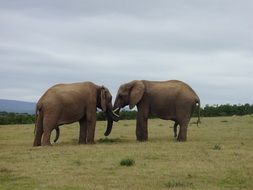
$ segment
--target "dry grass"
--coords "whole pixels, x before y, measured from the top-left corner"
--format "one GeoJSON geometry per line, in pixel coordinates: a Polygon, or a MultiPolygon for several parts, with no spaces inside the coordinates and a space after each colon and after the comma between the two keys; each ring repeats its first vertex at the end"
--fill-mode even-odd
{"type": "Polygon", "coordinates": [[[121,121],[116,123],[111,134],[108,139],[104,139],[105,122],[97,122],[96,135],[97,144],[93,145],[78,145],[77,141],[79,130],[78,123],[62,127],[59,142],[51,147],[32,148],[34,125],[22,125],[0,126],[0,189],[25,190],[33,189],[64,190],[103,189],[210,189],[253,189],[253,116],[244,116],[242,117],[229,117],[203,118],[202,123],[198,128],[195,124],[189,125],[188,142],[182,143],[175,142],[173,136],[172,122],[165,121],[157,119],[149,120],[149,141],[144,143],[135,142],[135,120],[121,121]],[[136,163],[130,167],[120,166],[121,159],[131,158],[136,163]]]}

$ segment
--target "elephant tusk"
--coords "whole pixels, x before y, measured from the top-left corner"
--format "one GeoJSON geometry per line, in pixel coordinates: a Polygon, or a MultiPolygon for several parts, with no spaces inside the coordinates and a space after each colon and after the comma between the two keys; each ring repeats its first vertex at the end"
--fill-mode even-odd
{"type": "Polygon", "coordinates": [[[118,111],[119,109],[120,108],[115,108],[117,109],[113,110],[114,113],[118,111]]]}
{"type": "Polygon", "coordinates": [[[120,116],[116,113],[115,112],[115,111],[111,112],[113,113],[113,115],[117,117],[118,119],[119,117],[120,116]]]}

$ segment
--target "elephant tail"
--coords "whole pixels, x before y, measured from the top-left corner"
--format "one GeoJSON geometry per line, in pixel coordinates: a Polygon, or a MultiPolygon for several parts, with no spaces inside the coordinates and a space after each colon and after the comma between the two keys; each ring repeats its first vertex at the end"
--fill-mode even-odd
{"type": "Polygon", "coordinates": [[[37,131],[39,127],[41,131],[42,129],[43,131],[42,127],[43,129],[43,116],[42,105],[38,103],[37,102],[35,113],[35,122],[34,135],[36,135],[36,131],[37,131]]]}
{"type": "Polygon", "coordinates": [[[39,107],[40,106],[36,105],[35,116],[35,123],[34,134],[35,136],[36,132],[38,126],[37,122],[38,118],[39,107]]]}
{"type": "Polygon", "coordinates": [[[54,140],[54,143],[56,143],[59,137],[60,133],[60,130],[58,125],[55,129],[56,131],[56,136],[54,140]]]}
{"type": "Polygon", "coordinates": [[[200,101],[198,97],[198,100],[195,102],[199,105],[197,105],[198,109],[198,114],[197,127],[198,125],[199,124],[201,123],[200,116],[200,104],[201,106],[200,101]]]}

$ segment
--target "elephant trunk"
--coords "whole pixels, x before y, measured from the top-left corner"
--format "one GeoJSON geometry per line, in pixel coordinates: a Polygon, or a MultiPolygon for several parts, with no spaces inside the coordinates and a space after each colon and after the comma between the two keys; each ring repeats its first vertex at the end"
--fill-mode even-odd
{"type": "Polygon", "coordinates": [[[111,118],[107,113],[107,128],[104,134],[106,136],[107,136],[111,133],[113,122],[112,116],[111,118]]]}
{"type": "Polygon", "coordinates": [[[113,121],[117,122],[119,119],[119,115],[113,111],[112,110],[108,110],[106,113],[107,119],[107,128],[105,133],[103,134],[106,136],[108,136],[111,132],[113,124],[113,121]]]}
{"type": "Polygon", "coordinates": [[[110,109],[106,111],[107,121],[107,128],[105,133],[103,134],[106,136],[108,136],[111,132],[113,124],[113,121],[118,122],[119,118],[119,114],[115,111],[113,111],[110,109]]]}

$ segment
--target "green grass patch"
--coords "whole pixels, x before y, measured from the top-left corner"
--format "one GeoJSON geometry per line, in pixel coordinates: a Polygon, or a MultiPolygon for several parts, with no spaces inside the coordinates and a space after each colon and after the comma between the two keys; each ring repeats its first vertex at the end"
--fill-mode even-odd
{"type": "Polygon", "coordinates": [[[2,174],[7,173],[11,173],[13,171],[7,168],[3,167],[4,168],[0,168],[0,173],[2,174]]]}
{"type": "Polygon", "coordinates": [[[81,164],[82,164],[80,160],[77,160],[73,161],[73,164],[77,166],[81,166],[81,164]]]}
{"type": "Polygon", "coordinates": [[[21,176],[14,174],[10,172],[5,172],[0,174],[0,189],[28,189],[26,190],[34,189],[35,185],[35,182],[29,177],[25,176],[21,176]]]}
{"type": "Polygon", "coordinates": [[[169,188],[186,188],[186,187],[188,188],[193,187],[193,183],[188,182],[186,181],[182,181],[172,180],[166,183],[165,184],[166,187],[169,188]]]}
{"type": "Polygon", "coordinates": [[[123,141],[119,138],[109,138],[105,137],[107,138],[100,138],[98,141],[98,143],[102,143],[101,144],[103,143],[106,144],[119,143],[123,141]]]}
{"type": "Polygon", "coordinates": [[[226,175],[226,177],[221,180],[219,184],[222,188],[223,187],[230,189],[243,189],[253,187],[248,183],[250,179],[253,179],[245,176],[242,172],[233,170],[230,170],[226,175]]]}
{"type": "Polygon", "coordinates": [[[136,163],[135,162],[133,159],[127,158],[126,159],[122,159],[120,162],[120,165],[123,166],[132,166],[136,163]]]}
{"type": "Polygon", "coordinates": [[[222,148],[223,147],[219,144],[216,144],[213,146],[213,150],[221,150],[222,148]]]}

